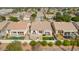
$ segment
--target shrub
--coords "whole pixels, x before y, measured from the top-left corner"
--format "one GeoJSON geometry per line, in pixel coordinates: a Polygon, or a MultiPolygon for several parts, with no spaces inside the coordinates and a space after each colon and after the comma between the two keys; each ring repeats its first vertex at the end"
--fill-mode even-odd
{"type": "Polygon", "coordinates": [[[41,35],[44,36],[46,36],[46,34],[41,35]]]}
{"type": "Polygon", "coordinates": [[[56,41],[55,45],[56,44],[58,46],[62,45],[62,43],[60,40],[56,41]]]}
{"type": "Polygon", "coordinates": [[[30,16],[35,17],[36,17],[36,14],[33,14],[30,16]]]}
{"type": "Polygon", "coordinates": [[[43,42],[40,42],[42,46],[46,46],[48,43],[45,41],[41,41],[43,42]]]}
{"type": "Polygon", "coordinates": [[[77,22],[79,22],[79,16],[75,16],[77,17],[72,17],[71,20],[77,22]]]}
{"type": "Polygon", "coordinates": [[[72,41],[71,39],[70,44],[71,45],[77,45],[77,42],[76,41],[72,41]]]}
{"type": "Polygon", "coordinates": [[[12,16],[11,15],[9,20],[14,22],[18,22],[19,21],[17,17],[12,16]]]}
{"type": "Polygon", "coordinates": [[[46,37],[42,37],[43,40],[53,40],[53,37],[48,37],[44,36],[46,37]]]}
{"type": "Polygon", "coordinates": [[[13,42],[8,45],[5,50],[8,51],[22,51],[21,42],[15,41],[17,42],[13,42]]]}
{"type": "Polygon", "coordinates": [[[0,21],[5,21],[6,19],[6,17],[4,16],[0,16],[0,21]]]}
{"type": "Polygon", "coordinates": [[[64,40],[63,43],[64,46],[69,46],[70,45],[70,41],[68,40],[64,40]]]}
{"type": "Polygon", "coordinates": [[[38,43],[35,41],[31,41],[30,44],[32,46],[34,46],[38,43]]]}
{"type": "Polygon", "coordinates": [[[49,42],[48,45],[48,46],[52,47],[50,46],[53,46],[53,42],[49,42]]]}
{"type": "Polygon", "coordinates": [[[77,46],[79,46],[79,41],[77,41],[77,46]]]}

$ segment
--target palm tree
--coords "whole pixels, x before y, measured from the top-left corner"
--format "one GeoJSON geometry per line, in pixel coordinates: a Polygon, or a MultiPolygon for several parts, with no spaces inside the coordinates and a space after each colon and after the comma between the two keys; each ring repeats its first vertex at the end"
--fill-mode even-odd
{"type": "Polygon", "coordinates": [[[78,40],[78,36],[75,34],[76,35],[72,35],[73,40],[72,45],[71,51],[73,51],[75,46],[75,42],[79,41],[78,40]]]}

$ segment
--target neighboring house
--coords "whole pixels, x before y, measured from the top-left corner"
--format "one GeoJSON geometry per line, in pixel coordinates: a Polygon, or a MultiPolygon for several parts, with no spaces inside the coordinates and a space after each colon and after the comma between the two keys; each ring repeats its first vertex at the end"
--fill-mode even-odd
{"type": "Polygon", "coordinates": [[[4,22],[0,22],[0,37],[7,35],[6,34],[6,30],[8,23],[7,21],[2,21],[4,22]]]}
{"type": "Polygon", "coordinates": [[[74,14],[77,16],[79,16],[79,12],[78,12],[74,14]]]}
{"type": "Polygon", "coordinates": [[[52,14],[45,14],[46,18],[51,19],[53,19],[54,15],[52,14]]]}
{"type": "Polygon", "coordinates": [[[23,18],[23,13],[22,13],[19,12],[15,14],[14,17],[17,17],[18,20],[22,20],[23,18]]]}
{"type": "Polygon", "coordinates": [[[33,13],[26,13],[23,18],[24,21],[29,21],[32,14],[33,13]]]}
{"type": "Polygon", "coordinates": [[[21,36],[25,36],[28,32],[30,24],[25,22],[12,22],[8,25],[7,30],[7,34],[10,36],[18,37],[21,36]]]}
{"type": "Polygon", "coordinates": [[[11,11],[12,13],[14,9],[0,9],[0,15],[3,16],[11,13],[11,11]]]}
{"type": "Polygon", "coordinates": [[[31,38],[34,39],[39,39],[41,37],[39,36],[46,35],[50,35],[51,37],[52,33],[52,30],[50,22],[46,21],[34,21],[33,23],[32,21],[31,28],[31,38]]]}
{"type": "Polygon", "coordinates": [[[39,21],[40,19],[40,21],[43,20],[44,20],[44,16],[43,12],[39,11],[38,13],[37,11],[37,15],[35,20],[39,21]]]}
{"type": "Polygon", "coordinates": [[[27,12],[16,12],[18,13],[13,13],[9,15],[8,14],[8,18],[11,16],[17,17],[19,21],[20,20],[23,20],[24,16],[26,13],[27,12]]]}
{"type": "Polygon", "coordinates": [[[52,25],[54,26],[52,26],[55,34],[58,35],[56,34],[60,34],[64,37],[67,38],[71,38],[71,36],[76,34],[78,32],[74,25],[73,26],[72,22],[53,22],[52,25]]]}

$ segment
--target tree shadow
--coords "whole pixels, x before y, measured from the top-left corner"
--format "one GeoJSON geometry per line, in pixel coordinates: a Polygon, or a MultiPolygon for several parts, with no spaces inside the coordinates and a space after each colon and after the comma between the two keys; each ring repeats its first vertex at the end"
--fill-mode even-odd
{"type": "Polygon", "coordinates": [[[67,51],[67,50],[60,46],[57,47],[61,48],[63,51],[67,51]]]}

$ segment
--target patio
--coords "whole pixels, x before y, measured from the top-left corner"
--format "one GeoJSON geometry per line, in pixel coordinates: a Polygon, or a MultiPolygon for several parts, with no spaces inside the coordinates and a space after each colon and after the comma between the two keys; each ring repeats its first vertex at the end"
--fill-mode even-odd
{"type": "Polygon", "coordinates": [[[56,36],[58,40],[63,40],[64,39],[63,35],[59,34],[56,35],[56,36]]]}
{"type": "Polygon", "coordinates": [[[56,36],[58,40],[69,40],[74,39],[74,37],[73,39],[74,35],[68,36],[69,37],[64,36],[61,34],[57,34],[56,36]]]}

